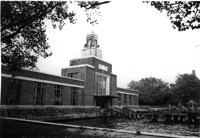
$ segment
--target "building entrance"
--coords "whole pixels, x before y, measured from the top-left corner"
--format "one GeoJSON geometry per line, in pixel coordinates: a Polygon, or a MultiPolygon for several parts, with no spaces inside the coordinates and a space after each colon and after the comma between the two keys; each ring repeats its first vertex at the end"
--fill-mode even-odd
{"type": "Polygon", "coordinates": [[[96,106],[100,106],[100,108],[107,109],[112,106],[112,98],[103,96],[101,97],[95,97],[96,106]]]}
{"type": "Polygon", "coordinates": [[[103,98],[96,98],[96,106],[101,106],[99,107],[104,109],[107,108],[107,100],[103,98]]]}

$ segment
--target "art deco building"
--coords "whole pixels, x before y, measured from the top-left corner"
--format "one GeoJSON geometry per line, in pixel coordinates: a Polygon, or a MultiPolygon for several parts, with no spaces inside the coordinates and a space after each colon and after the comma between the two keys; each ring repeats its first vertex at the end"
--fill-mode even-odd
{"type": "Polygon", "coordinates": [[[129,90],[117,87],[117,75],[112,73],[112,64],[102,59],[102,52],[98,43],[98,36],[93,32],[86,36],[86,43],[83,48],[81,52],[81,57],[70,60],[70,67],[61,70],[61,76],[57,76],[44,73],[27,70],[22,70],[18,72],[16,77],[12,77],[12,76],[8,68],[2,65],[2,71],[1,104],[6,105],[10,104],[25,105],[64,105],[99,106],[102,108],[107,108],[111,107],[115,105],[138,105],[138,92],[129,90]]]}

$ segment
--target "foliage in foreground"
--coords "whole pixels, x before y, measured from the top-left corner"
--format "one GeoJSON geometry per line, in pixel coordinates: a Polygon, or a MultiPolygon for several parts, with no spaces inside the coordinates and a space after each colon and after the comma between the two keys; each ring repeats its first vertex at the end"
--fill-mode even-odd
{"type": "Polygon", "coordinates": [[[110,3],[107,1],[103,2],[93,1],[89,1],[85,2],[81,1],[77,2],[61,1],[1,1],[1,52],[2,64],[9,66],[12,71],[15,71],[22,68],[35,68],[35,64],[40,56],[45,58],[50,56],[53,54],[49,50],[50,46],[46,35],[46,31],[45,20],[51,20],[53,27],[61,29],[65,24],[65,20],[69,20],[71,24],[76,22],[75,16],[77,11],[70,11],[69,8],[73,3],[77,5],[77,7],[82,8],[85,13],[87,17],[87,21],[92,24],[97,23],[97,19],[92,16],[94,14],[99,14],[98,10],[102,4],[110,3]]]}
{"type": "Polygon", "coordinates": [[[200,1],[153,1],[149,2],[146,3],[149,3],[160,12],[165,11],[166,11],[167,15],[170,19],[173,27],[174,29],[178,29],[178,31],[184,31],[190,29],[199,29],[200,27],[200,1]]]}

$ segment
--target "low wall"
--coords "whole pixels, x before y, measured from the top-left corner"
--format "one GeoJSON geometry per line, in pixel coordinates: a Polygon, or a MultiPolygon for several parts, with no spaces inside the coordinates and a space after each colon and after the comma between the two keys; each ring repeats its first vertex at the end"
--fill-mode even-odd
{"type": "Polygon", "coordinates": [[[40,106],[22,105],[1,105],[0,108],[0,116],[2,117],[6,117],[21,118],[33,120],[41,120],[45,121],[52,120],[62,120],[67,119],[78,118],[95,117],[100,116],[100,109],[99,107],[91,106],[40,106]]]}

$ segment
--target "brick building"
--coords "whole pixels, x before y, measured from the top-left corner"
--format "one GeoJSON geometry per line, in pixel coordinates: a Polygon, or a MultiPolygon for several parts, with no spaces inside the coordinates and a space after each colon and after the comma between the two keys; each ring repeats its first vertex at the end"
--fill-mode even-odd
{"type": "Polygon", "coordinates": [[[117,87],[117,75],[112,73],[112,64],[102,59],[102,52],[99,48],[98,41],[98,36],[93,32],[86,36],[86,43],[81,53],[81,57],[70,60],[70,67],[61,70],[61,76],[57,76],[39,72],[27,70],[22,70],[17,73],[16,77],[12,77],[12,76],[8,68],[2,65],[2,73],[1,96],[1,104],[4,105],[76,105],[95,106],[99,106],[103,108],[108,108],[114,105],[138,105],[138,93],[134,91],[117,87]]]}

